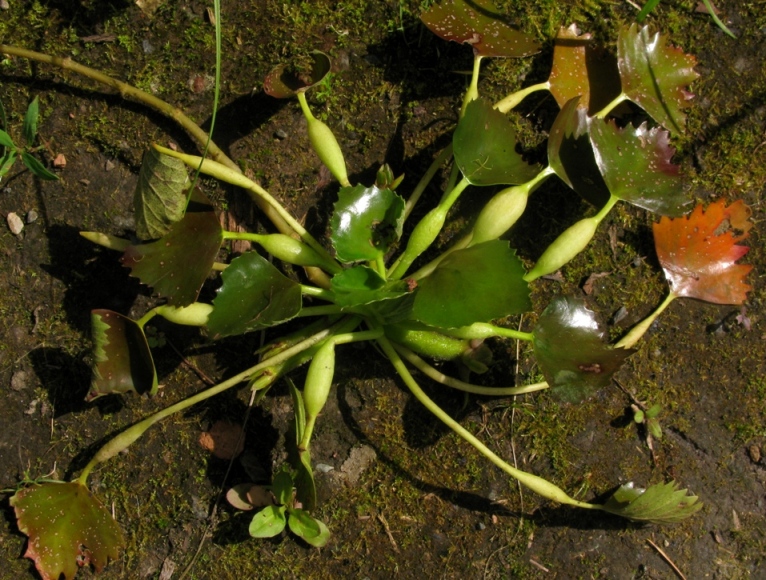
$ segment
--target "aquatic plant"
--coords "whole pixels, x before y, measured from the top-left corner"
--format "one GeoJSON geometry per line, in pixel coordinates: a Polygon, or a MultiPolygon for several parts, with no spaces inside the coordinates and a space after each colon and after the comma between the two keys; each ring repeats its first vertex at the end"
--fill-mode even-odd
{"type": "MultiPolygon", "coordinates": [[[[635,25],[619,30],[616,61],[593,59],[591,39],[572,26],[560,30],[554,42],[553,63],[548,81],[515,91],[495,104],[480,95],[478,80],[482,59],[531,56],[540,45],[480,2],[481,10],[458,0],[447,0],[423,13],[423,23],[441,38],[471,45],[475,67],[450,144],[433,162],[406,200],[396,192],[403,179],[383,165],[374,184],[351,184],[342,148],[329,127],[313,114],[306,94],[330,72],[330,58],[319,51],[278,67],[264,81],[264,91],[277,98],[296,98],[306,119],[310,144],[340,186],[331,221],[330,248],[325,247],[266,190],[245,175],[204,133],[164,102],[75,63],[2,44],[0,52],[55,64],[119,88],[122,93],[174,116],[210,153],[210,158],[152,145],[145,155],[135,195],[136,240],[121,239],[106,233],[82,232],[91,241],[121,253],[121,263],[165,301],[136,320],[109,310],[92,311],[94,366],[88,400],[132,391],[152,395],[157,390],[157,376],[145,327],[157,315],[177,324],[204,327],[211,341],[275,327],[289,320],[311,318],[308,324],[264,346],[257,364],[204,391],[159,411],[129,427],[105,444],[73,481],[26,481],[11,498],[20,530],[29,536],[27,554],[44,578],[74,577],[78,565],[92,564],[98,571],[118,555],[125,538],[115,520],[87,487],[93,468],[129,447],[156,422],[227,390],[247,383],[257,401],[299,365],[309,364],[302,391],[290,384],[294,415],[293,460],[276,472],[270,491],[273,498],[256,513],[249,530],[254,537],[270,537],[287,528],[313,546],[324,546],[331,534],[315,516],[316,492],[311,459],[311,436],[333,386],[336,354],[349,342],[373,342],[417,400],[497,467],[536,493],[561,504],[606,512],[639,522],[674,523],[702,508],[698,498],[670,481],[643,489],[630,483],[619,486],[603,504],[577,500],[550,481],[512,466],[441,409],[423,390],[412,369],[447,387],[484,395],[509,396],[547,389],[564,404],[580,402],[608,384],[658,314],[677,296],[723,303],[741,303],[746,298],[748,266],[735,264],[747,250],[736,243],[747,237],[749,212],[742,202],[713,204],[682,218],[693,204],[683,192],[681,171],[674,163],[669,131],[683,131],[690,85],[697,77],[694,58],[670,45],[666,36],[635,25]],[[658,256],[671,286],[669,297],[656,312],[613,346],[584,300],[571,296],[555,297],[526,332],[502,326],[504,318],[531,311],[530,283],[563,267],[588,245],[608,212],[621,200],[662,216],[654,230],[658,256]],[[529,271],[504,236],[524,212],[529,197],[544,181],[555,176],[598,208],[595,214],[573,224],[550,244],[529,271]],[[426,360],[451,360],[477,375],[486,372],[491,353],[483,341],[490,338],[529,341],[545,382],[492,388],[445,375],[426,360]],[[245,189],[279,233],[260,234],[224,231],[214,207],[188,169],[245,189]],[[510,116],[525,97],[536,91],[550,91],[561,109],[549,132],[545,167],[527,161],[520,153],[510,116]],[[454,202],[478,188],[501,186],[463,237],[426,262],[424,258],[450,220],[454,202]],[[439,169],[452,166],[440,200],[409,230],[406,223],[439,169]],[[226,240],[248,240],[277,262],[250,250],[226,263],[216,262],[226,240]],[[211,304],[197,300],[212,271],[219,273],[219,289],[211,304]],[[611,114],[623,101],[631,101],[649,121],[611,114]],[[305,278],[286,275],[279,262],[304,268],[305,278]]],[[[634,418],[659,434],[654,407],[634,418]]]]}

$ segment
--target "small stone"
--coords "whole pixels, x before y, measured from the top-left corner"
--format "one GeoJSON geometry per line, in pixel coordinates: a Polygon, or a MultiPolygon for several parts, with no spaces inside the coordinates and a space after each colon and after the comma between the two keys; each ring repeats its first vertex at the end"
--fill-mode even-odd
{"type": "Polygon", "coordinates": [[[486,525],[482,522],[480,522],[476,524],[476,530],[479,531],[483,531],[486,527],[486,525]]]}
{"type": "Polygon", "coordinates": [[[108,159],[105,163],[104,168],[106,172],[112,171],[115,167],[116,166],[114,162],[108,159]]]}
{"type": "Polygon", "coordinates": [[[142,42],[142,49],[145,54],[151,54],[155,51],[153,46],[148,39],[143,39],[142,42]]]}
{"type": "Polygon", "coordinates": [[[10,7],[8,0],[0,0],[0,10],[8,10],[10,7]]]}
{"type": "Polygon", "coordinates": [[[759,463],[762,457],[760,448],[756,445],[751,445],[748,450],[750,458],[753,463],[759,463]]]}
{"type": "Polygon", "coordinates": [[[17,371],[12,375],[11,382],[10,386],[12,390],[16,391],[20,391],[24,389],[28,386],[29,378],[27,371],[17,371]]]}
{"type": "Polygon", "coordinates": [[[65,155],[60,153],[54,158],[53,163],[54,168],[61,169],[65,168],[67,163],[66,157],[64,156],[65,155]]]}
{"type": "Polygon", "coordinates": [[[24,227],[24,224],[21,218],[14,212],[10,212],[7,216],[7,223],[10,230],[14,235],[19,235],[22,231],[24,227]]]}
{"type": "Polygon", "coordinates": [[[327,473],[334,470],[334,468],[332,465],[321,463],[317,463],[315,466],[318,472],[327,473]]]}
{"type": "Polygon", "coordinates": [[[26,223],[29,224],[34,223],[39,218],[39,214],[36,210],[32,209],[33,210],[29,210],[26,216],[26,223]]]}
{"type": "Polygon", "coordinates": [[[286,139],[288,136],[287,132],[286,132],[282,129],[277,129],[274,134],[275,138],[282,140],[286,139]]]}

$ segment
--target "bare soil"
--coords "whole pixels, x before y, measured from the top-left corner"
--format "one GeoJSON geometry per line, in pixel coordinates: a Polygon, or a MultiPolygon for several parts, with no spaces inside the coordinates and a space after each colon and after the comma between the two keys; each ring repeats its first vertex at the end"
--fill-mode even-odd
{"type": "MultiPolygon", "coordinates": [[[[343,346],[333,394],[320,421],[313,450],[321,503],[318,515],[334,532],[329,546],[318,551],[288,536],[260,542],[248,537],[249,513],[237,513],[219,500],[227,488],[239,482],[270,478],[292,413],[287,388],[281,384],[248,415],[248,389],[230,392],[156,426],[126,452],[99,467],[92,480],[94,491],[112,508],[128,539],[124,556],[99,575],[106,579],[179,578],[188,566],[188,578],[677,578],[670,561],[688,578],[763,578],[766,552],[766,304],[763,200],[766,193],[766,17],[762,4],[734,0],[722,15],[739,37],[732,41],[689,2],[661,3],[651,21],[699,61],[687,136],[676,136],[677,158],[687,177],[690,195],[701,201],[744,199],[753,209],[751,294],[744,308],[678,300],[664,313],[617,378],[641,400],[662,404],[663,437],[650,453],[642,432],[629,418],[630,399],[615,386],[579,406],[562,405],[545,393],[507,399],[468,396],[429,385],[428,394],[504,457],[590,502],[629,480],[641,485],[673,479],[699,496],[706,507],[693,518],[674,527],[638,526],[604,514],[562,508],[521,489],[419,407],[379,352],[368,346],[343,346]],[[196,441],[218,419],[247,424],[246,452],[232,464],[212,457],[196,441]]],[[[0,488],[12,490],[25,477],[72,477],[110,436],[153,411],[251,365],[263,337],[255,334],[210,344],[199,331],[156,323],[167,344],[154,350],[162,389],[156,397],[106,397],[88,405],[82,400],[89,387],[89,310],[105,307],[138,317],[157,301],[117,263],[118,254],[95,247],[77,235],[82,229],[124,235],[133,229],[132,196],[143,152],[150,142],[173,143],[192,153],[199,149],[172,121],[88,81],[52,67],[9,57],[0,62],[0,94],[11,134],[18,137],[27,103],[39,94],[46,164],[59,152],[67,158],[56,183],[37,180],[18,163],[0,185],[0,213],[30,217],[20,236],[0,225],[0,488]]],[[[272,99],[261,92],[261,80],[273,66],[301,50],[322,49],[334,58],[333,78],[309,99],[339,137],[354,181],[369,183],[384,160],[407,177],[400,190],[405,197],[449,137],[471,65],[470,49],[437,40],[417,22],[419,1],[280,2],[245,0],[224,5],[224,83],[214,140],[320,237],[326,230],[337,188],[310,149],[298,103],[272,99]]],[[[127,1],[12,1],[0,14],[0,41],[71,58],[159,95],[208,127],[212,104],[213,32],[203,1],[167,1],[151,18],[127,1]]],[[[651,216],[622,204],[603,226],[591,248],[564,269],[561,281],[537,281],[534,298],[537,313],[557,293],[583,294],[583,282],[592,273],[604,273],[586,299],[616,338],[654,309],[667,291],[651,242],[651,216]]],[[[548,77],[552,34],[574,21],[609,47],[620,25],[636,16],[630,4],[537,2],[505,3],[513,19],[547,43],[536,58],[486,62],[480,90],[493,99],[548,77]]],[[[590,209],[559,183],[542,186],[510,239],[530,265],[551,238],[590,209]]],[[[36,578],[6,497],[0,529],[0,579],[36,578]]],[[[490,385],[532,381],[537,371],[527,351],[510,343],[492,343],[497,363],[483,379],[490,385]]],[[[227,219],[252,229],[267,228],[244,194],[203,179],[227,219]]],[[[557,109],[541,95],[522,104],[522,135],[548,129],[557,109]]],[[[465,201],[456,210],[468,220],[476,208],[465,201]]],[[[466,223],[460,220],[440,241],[445,245],[466,223]]],[[[541,154],[534,137],[528,139],[531,154],[541,154]]],[[[427,192],[424,207],[439,194],[427,192]]],[[[534,315],[520,322],[530,329],[534,315]]]]}

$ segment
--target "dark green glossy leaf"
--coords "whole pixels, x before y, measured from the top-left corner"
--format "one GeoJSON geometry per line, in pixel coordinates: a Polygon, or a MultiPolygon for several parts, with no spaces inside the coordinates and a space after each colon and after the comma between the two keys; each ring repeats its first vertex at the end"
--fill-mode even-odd
{"type": "Polygon", "coordinates": [[[331,61],[327,55],[319,51],[314,51],[302,59],[298,59],[293,63],[279,65],[273,69],[264,80],[264,92],[275,98],[289,98],[320,83],[331,70],[331,61]]]}
{"type": "Polygon", "coordinates": [[[168,233],[173,224],[182,219],[187,202],[188,178],[184,163],[180,160],[161,153],[152,147],[144,155],[134,195],[134,209],[136,221],[136,234],[140,240],[151,240],[159,238],[168,233]]]}
{"type": "Polygon", "coordinates": [[[33,146],[37,134],[37,127],[39,115],[39,100],[36,96],[29,105],[24,117],[23,126],[23,134],[28,146],[33,146]]]}
{"type": "Polygon", "coordinates": [[[260,538],[268,538],[273,537],[281,533],[284,529],[286,525],[285,506],[267,506],[254,515],[249,526],[249,533],[251,537],[260,538]]]}
{"type": "Polygon", "coordinates": [[[589,135],[589,121],[586,110],[578,105],[581,100],[577,96],[565,104],[557,116],[551,129],[548,144],[548,154],[550,167],[555,171],[556,175],[585,199],[597,207],[602,207],[610,197],[610,193],[599,169],[589,135]]]}
{"type": "Polygon", "coordinates": [[[467,326],[475,322],[485,322],[513,314],[523,313],[531,309],[528,285],[523,279],[524,268],[507,241],[494,240],[453,252],[444,259],[430,275],[420,280],[413,309],[413,318],[435,327],[448,328],[467,326]]]}
{"type": "Polygon", "coordinates": [[[442,39],[471,45],[475,55],[485,57],[521,57],[531,55],[539,51],[539,44],[530,36],[513,28],[489,0],[444,0],[432,6],[421,15],[421,20],[431,31],[442,39]]]}
{"type": "Polygon", "coordinates": [[[591,43],[591,34],[580,35],[577,25],[573,24],[567,28],[561,27],[554,41],[554,50],[552,67],[549,79],[550,91],[561,108],[574,97],[580,97],[580,102],[592,113],[597,112],[620,94],[621,86],[616,60],[610,53],[596,49],[591,43]]]}
{"type": "Polygon", "coordinates": [[[669,130],[683,131],[685,116],[683,109],[689,107],[692,96],[685,88],[700,76],[694,70],[696,59],[668,43],[668,37],[659,33],[651,34],[649,27],[642,27],[634,24],[629,27],[623,27],[618,37],[618,63],[622,84],[622,92],[645,110],[660,124],[669,130]]]}
{"type": "Polygon", "coordinates": [[[677,523],[689,517],[701,509],[702,505],[694,495],[687,495],[687,489],[678,490],[677,484],[673,481],[663,484],[657,484],[645,489],[634,487],[632,482],[622,485],[601,508],[606,511],[636,521],[649,523],[666,524],[677,523]]]}
{"type": "Polygon", "coordinates": [[[124,543],[122,531],[109,512],[97,498],[83,485],[77,482],[51,482],[40,485],[33,485],[22,489],[10,498],[10,503],[14,508],[20,530],[29,537],[25,556],[33,560],[39,574],[45,579],[59,579],[62,575],[67,580],[72,580],[80,567],[92,564],[97,571],[101,571],[110,559],[116,559],[124,543]]]}
{"type": "Polygon", "coordinates": [[[59,179],[58,176],[48,171],[40,161],[27,151],[21,151],[21,159],[25,166],[37,177],[41,179],[51,181],[59,179]]]}
{"type": "Polygon", "coordinates": [[[515,131],[506,115],[495,109],[488,100],[480,98],[472,101],[467,105],[464,115],[460,120],[453,136],[453,145],[455,161],[465,177],[473,185],[519,184],[527,182],[540,172],[540,166],[527,164],[516,151],[515,131]]]}
{"type": "Polygon", "coordinates": [[[121,259],[122,265],[131,268],[131,275],[139,278],[141,282],[151,287],[158,296],[166,297],[169,305],[183,307],[195,302],[203,283],[209,274],[221,245],[223,238],[222,230],[214,208],[199,189],[195,189],[193,196],[182,219],[171,226],[167,234],[160,239],[153,242],[129,246],[121,259]]]}
{"type": "Polygon", "coordinates": [[[272,326],[294,317],[301,310],[301,286],[285,276],[265,259],[255,252],[248,252],[232,261],[222,274],[223,284],[213,302],[214,308],[208,319],[208,328],[214,338],[245,333],[272,326]]]}
{"type": "Polygon", "coordinates": [[[579,402],[609,384],[613,375],[634,350],[630,349],[615,349],[604,342],[604,333],[595,319],[593,312],[586,308],[583,300],[572,297],[556,297],[542,313],[533,331],[533,342],[535,357],[553,393],[566,402],[579,402]]]}
{"type": "Polygon", "coordinates": [[[298,536],[311,545],[320,548],[325,546],[330,536],[330,532],[324,523],[311,517],[307,511],[302,509],[291,509],[289,512],[288,524],[291,531],[298,536]]]}
{"type": "Polygon", "coordinates": [[[670,162],[675,152],[669,141],[669,133],[659,128],[649,129],[645,123],[637,128],[629,125],[621,129],[612,121],[593,119],[590,124],[590,137],[597,154],[597,162],[611,194],[623,200],[658,214],[675,216],[684,214],[692,203],[682,189],[679,167],[670,162]]]}
{"type": "Polygon", "coordinates": [[[367,261],[374,260],[386,253],[392,244],[396,243],[401,238],[405,203],[399,195],[388,189],[380,189],[375,186],[366,188],[360,184],[356,186],[341,188],[338,201],[334,204],[334,213],[331,221],[332,233],[331,238],[339,260],[343,262],[367,261]]]}
{"type": "Polygon", "coordinates": [[[157,377],[150,349],[143,331],[135,321],[111,310],[93,310],[91,314],[92,336],[94,347],[93,353],[94,361],[91,387],[85,401],[90,401],[102,395],[134,391],[140,394],[148,393],[153,395],[157,388],[157,377]]]}
{"type": "Polygon", "coordinates": [[[366,266],[357,266],[343,271],[332,279],[332,289],[335,294],[335,303],[343,307],[363,305],[383,300],[388,300],[408,294],[410,289],[405,281],[386,282],[375,270],[366,266]]]}

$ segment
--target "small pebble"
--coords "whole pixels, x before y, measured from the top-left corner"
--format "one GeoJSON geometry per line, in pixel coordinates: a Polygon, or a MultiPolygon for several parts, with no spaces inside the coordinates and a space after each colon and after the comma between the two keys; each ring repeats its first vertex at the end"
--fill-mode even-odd
{"type": "Polygon", "coordinates": [[[111,171],[115,168],[115,164],[113,161],[109,160],[108,159],[105,163],[104,168],[107,172],[111,171]]]}
{"type": "Polygon", "coordinates": [[[142,42],[142,49],[145,54],[151,54],[155,51],[153,46],[148,39],[143,39],[142,42]]]}
{"type": "Polygon", "coordinates": [[[17,391],[24,390],[27,386],[29,377],[27,371],[17,371],[12,375],[11,382],[10,386],[12,390],[17,391]]]}
{"type": "Polygon", "coordinates": [[[761,459],[761,452],[760,448],[756,445],[751,445],[749,448],[749,454],[750,458],[753,463],[759,463],[761,459]]]}
{"type": "Polygon", "coordinates": [[[277,129],[274,134],[275,138],[279,139],[280,140],[286,139],[288,136],[287,132],[281,129],[277,129]]]}
{"type": "Polygon", "coordinates": [[[612,318],[612,324],[616,324],[618,323],[625,318],[628,314],[628,313],[627,309],[623,306],[622,305],[615,313],[612,318]]]}
{"type": "Polygon", "coordinates": [[[327,473],[334,470],[334,466],[322,463],[317,463],[315,466],[317,470],[323,473],[327,473]]]}
{"type": "Polygon", "coordinates": [[[483,531],[486,527],[486,525],[482,522],[480,522],[476,524],[476,529],[479,531],[483,531]]]}
{"type": "Polygon", "coordinates": [[[21,218],[14,212],[10,212],[7,216],[7,223],[10,230],[14,235],[19,235],[22,231],[24,227],[24,224],[21,218]]]}
{"type": "Polygon", "coordinates": [[[34,223],[39,218],[39,214],[36,210],[32,209],[27,213],[26,218],[26,223],[29,224],[34,223]]]}
{"type": "Polygon", "coordinates": [[[8,10],[10,7],[8,0],[0,0],[0,9],[3,10],[8,10]]]}
{"type": "Polygon", "coordinates": [[[67,161],[65,155],[60,153],[54,158],[53,163],[54,168],[61,169],[65,168],[67,163],[67,161]]]}

